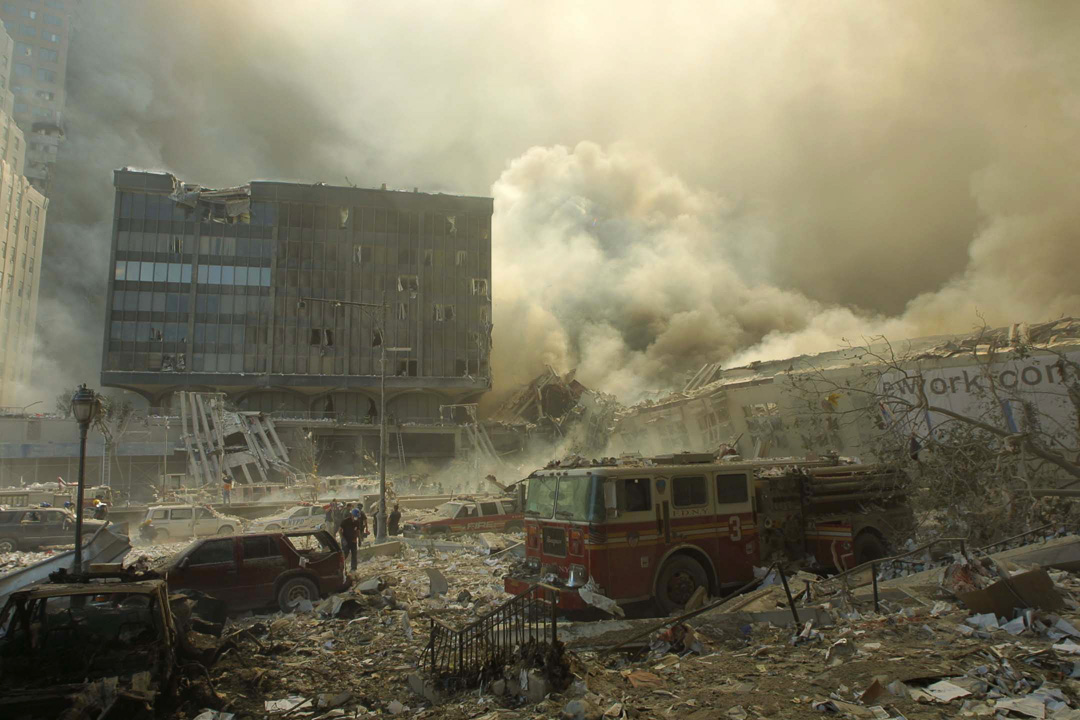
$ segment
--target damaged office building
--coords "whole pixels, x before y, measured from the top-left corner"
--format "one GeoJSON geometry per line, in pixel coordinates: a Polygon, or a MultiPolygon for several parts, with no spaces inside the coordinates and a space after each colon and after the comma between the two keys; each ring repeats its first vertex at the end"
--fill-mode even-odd
{"type": "Polygon", "coordinates": [[[687,451],[731,452],[747,458],[796,456],[831,453],[873,460],[881,428],[890,426],[912,436],[932,431],[942,420],[935,412],[909,413],[912,417],[896,418],[897,409],[919,404],[922,392],[927,403],[969,416],[992,414],[1012,433],[1023,432],[1036,412],[1075,429],[1080,397],[1076,364],[1080,359],[1080,319],[1066,318],[1044,323],[983,330],[969,335],[915,339],[891,345],[883,341],[815,355],[723,368],[719,363],[704,365],[679,392],[620,411],[611,450],[649,453],[687,451]]]}
{"type": "Polygon", "coordinates": [[[386,412],[395,454],[438,461],[456,456],[462,431],[440,421],[440,406],[477,402],[491,387],[491,199],[405,191],[261,181],[221,190],[183,182],[170,174],[124,169],[115,172],[114,228],[101,384],[137,393],[162,414],[178,415],[180,391],[221,393],[229,408],[302,424],[343,464],[378,451],[381,359],[385,351],[386,412]]]}

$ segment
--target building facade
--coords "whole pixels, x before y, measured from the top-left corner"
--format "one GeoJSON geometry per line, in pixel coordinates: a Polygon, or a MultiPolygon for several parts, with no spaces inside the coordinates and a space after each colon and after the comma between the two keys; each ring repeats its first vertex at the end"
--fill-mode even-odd
{"type": "Polygon", "coordinates": [[[101,384],[135,391],[154,407],[170,407],[172,394],[180,389],[221,391],[239,409],[374,425],[378,415],[381,345],[387,346],[387,415],[397,424],[439,424],[442,406],[475,402],[490,387],[491,275],[491,198],[267,182],[216,191],[182,183],[170,174],[116,170],[112,269],[108,292],[101,384]],[[386,311],[357,307],[332,301],[383,304],[386,311]]]}
{"type": "Polygon", "coordinates": [[[69,47],[79,0],[4,0],[0,5],[0,16],[14,44],[9,56],[10,76],[4,86],[14,94],[14,103],[10,110],[15,120],[23,131],[27,140],[25,174],[39,191],[47,195],[51,190],[58,149],[64,135],[65,82],[69,47]]]}
{"type": "Polygon", "coordinates": [[[5,34],[0,32],[0,118],[0,208],[3,214],[3,223],[0,227],[0,406],[15,405],[18,385],[29,380],[33,362],[34,340],[45,223],[48,200],[34,188],[22,173],[26,148],[24,135],[12,117],[13,95],[9,88],[13,64],[11,58],[15,43],[5,34]]]}

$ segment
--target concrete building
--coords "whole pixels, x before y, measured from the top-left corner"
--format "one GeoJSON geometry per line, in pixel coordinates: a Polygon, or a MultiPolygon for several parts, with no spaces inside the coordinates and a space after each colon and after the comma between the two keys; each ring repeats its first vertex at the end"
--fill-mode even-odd
{"type": "Polygon", "coordinates": [[[947,421],[931,411],[896,422],[883,400],[893,396],[913,401],[920,381],[931,405],[998,424],[1012,432],[1025,432],[1026,404],[1036,408],[1044,421],[1062,429],[1059,438],[1067,446],[1076,447],[1076,366],[1059,367],[1062,362],[1080,363],[1080,319],[1064,318],[1035,325],[1024,324],[966,336],[911,339],[889,348],[877,345],[872,353],[856,348],[727,368],[715,364],[705,365],[681,392],[623,410],[616,423],[612,449],[649,454],[686,451],[710,452],[728,444],[745,457],[786,457],[831,452],[873,460],[886,428],[922,436],[947,421]],[[988,393],[985,374],[990,372],[998,386],[997,394],[988,393]],[[1016,337],[1024,337],[1023,352],[1016,350],[1016,337]],[[896,351],[895,365],[881,360],[896,351]]]}
{"type": "Polygon", "coordinates": [[[17,385],[29,379],[33,361],[34,339],[45,222],[48,200],[32,186],[22,172],[26,147],[24,135],[10,114],[15,100],[9,87],[12,75],[12,54],[15,44],[6,34],[0,32],[0,116],[0,208],[3,212],[3,225],[0,229],[0,406],[14,405],[17,385]]]}
{"type": "Polygon", "coordinates": [[[9,35],[14,41],[13,51],[7,54],[11,71],[9,81],[5,85],[15,96],[11,112],[27,139],[25,174],[39,191],[48,195],[52,186],[54,165],[64,134],[64,112],[67,57],[79,0],[5,0],[0,6],[0,14],[9,35]]]}
{"type": "Polygon", "coordinates": [[[139,393],[152,407],[168,407],[175,390],[222,391],[238,409],[271,412],[275,418],[305,418],[319,422],[319,434],[362,438],[358,452],[376,448],[381,342],[388,346],[387,413],[403,440],[391,439],[396,455],[452,457],[460,434],[443,423],[450,418],[442,406],[475,402],[490,388],[491,274],[491,198],[258,181],[219,191],[183,183],[170,174],[116,170],[113,241],[101,383],[139,393]],[[380,331],[381,311],[317,301],[300,302],[301,297],[388,305],[385,328],[380,331]]]}

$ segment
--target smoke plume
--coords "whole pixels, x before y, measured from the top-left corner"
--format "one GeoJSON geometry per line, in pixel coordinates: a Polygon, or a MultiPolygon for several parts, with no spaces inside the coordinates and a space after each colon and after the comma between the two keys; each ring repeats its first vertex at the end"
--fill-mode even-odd
{"type": "Polygon", "coordinates": [[[1080,313],[1075,269],[1080,263],[1080,7],[1072,3],[957,2],[657,3],[371,3],[199,0],[183,4],[100,1],[89,5],[69,63],[68,133],[49,219],[39,332],[45,357],[33,390],[97,377],[112,206],[111,169],[127,165],[163,169],[205,185],[231,185],[259,178],[412,188],[494,196],[495,390],[505,392],[550,364],[562,371],[577,367],[580,381],[631,400],[650,390],[674,387],[704,362],[731,363],[832,349],[845,338],[884,332],[894,338],[969,330],[981,317],[994,324],[1080,313]]]}

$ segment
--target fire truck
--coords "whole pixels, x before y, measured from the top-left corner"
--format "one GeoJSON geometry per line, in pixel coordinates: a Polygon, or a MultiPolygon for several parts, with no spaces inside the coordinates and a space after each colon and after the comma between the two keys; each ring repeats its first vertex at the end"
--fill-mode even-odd
{"type": "Polygon", "coordinates": [[[619,463],[572,466],[554,463],[528,476],[524,514],[526,557],[524,565],[504,580],[506,590],[517,595],[539,580],[559,588],[558,606],[565,611],[587,610],[582,587],[625,606],[651,602],[665,615],[682,607],[700,585],[719,596],[753,579],[755,569],[780,561],[801,566],[842,569],[887,555],[891,540],[912,528],[912,514],[905,495],[906,479],[902,472],[884,467],[841,462],[838,458],[819,460],[717,461],[712,455],[685,453],[619,463]]]}

